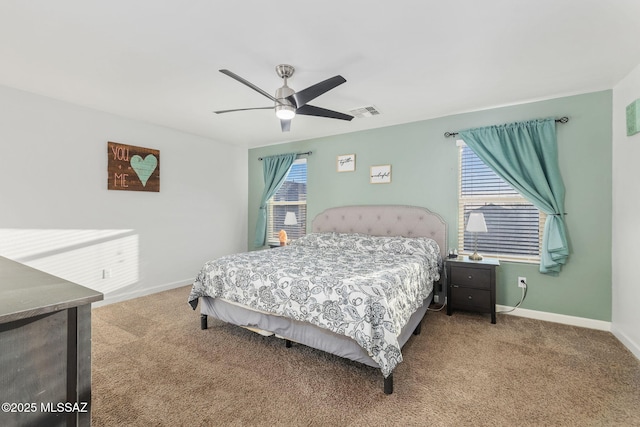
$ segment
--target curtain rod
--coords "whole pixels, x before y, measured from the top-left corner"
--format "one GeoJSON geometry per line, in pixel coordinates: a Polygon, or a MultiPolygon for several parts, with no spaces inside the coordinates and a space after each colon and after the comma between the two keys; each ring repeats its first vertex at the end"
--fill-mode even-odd
{"type": "MultiPolygon", "coordinates": [[[[565,116],[555,120],[556,123],[561,123],[563,124],[568,122],[569,120],[569,118],[565,116]]],[[[445,132],[444,135],[446,137],[452,137],[458,135],[458,132],[445,132]]]]}
{"type": "MultiPolygon", "coordinates": [[[[296,156],[309,155],[313,154],[312,153],[312,151],[307,151],[309,152],[296,153],[296,156]]],[[[259,157],[258,160],[261,161],[263,160],[263,157],[259,157]]]]}

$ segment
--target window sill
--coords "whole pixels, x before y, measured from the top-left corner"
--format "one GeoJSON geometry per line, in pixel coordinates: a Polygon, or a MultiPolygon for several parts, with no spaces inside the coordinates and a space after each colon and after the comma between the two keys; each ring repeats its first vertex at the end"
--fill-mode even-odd
{"type": "MultiPolygon", "coordinates": [[[[484,254],[479,251],[480,254],[485,258],[497,259],[501,262],[505,262],[514,263],[524,264],[539,265],[541,261],[538,259],[526,258],[520,258],[505,256],[496,255],[484,254]]],[[[460,255],[464,256],[468,256],[472,255],[472,252],[461,252],[460,255]]]]}

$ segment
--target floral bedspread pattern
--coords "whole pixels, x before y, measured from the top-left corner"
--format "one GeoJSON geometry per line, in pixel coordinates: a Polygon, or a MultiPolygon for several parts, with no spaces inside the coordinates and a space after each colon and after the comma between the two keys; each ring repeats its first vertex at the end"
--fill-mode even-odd
{"type": "Polygon", "coordinates": [[[195,310],[200,296],[221,297],[255,309],[310,323],[352,338],[380,365],[383,374],[386,378],[402,359],[397,336],[410,317],[422,304],[433,288],[433,283],[439,279],[441,260],[437,243],[427,238],[379,237],[357,234],[327,233],[313,233],[295,241],[292,245],[279,248],[229,255],[206,263],[195,280],[188,302],[195,310]]]}

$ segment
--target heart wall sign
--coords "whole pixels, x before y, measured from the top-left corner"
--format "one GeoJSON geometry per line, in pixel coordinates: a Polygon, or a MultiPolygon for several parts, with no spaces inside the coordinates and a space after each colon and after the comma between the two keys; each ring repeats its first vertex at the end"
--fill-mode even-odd
{"type": "Polygon", "coordinates": [[[112,142],[108,142],[108,190],[141,191],[160,192],[160,152],[157,150],[112,142]]]}

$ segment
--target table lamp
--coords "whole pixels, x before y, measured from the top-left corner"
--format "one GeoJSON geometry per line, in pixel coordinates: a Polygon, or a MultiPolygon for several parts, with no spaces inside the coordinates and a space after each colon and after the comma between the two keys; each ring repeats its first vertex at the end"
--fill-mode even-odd
{"type": "Polygon", "coordinates": [[[482,232],[488,232],[483,213],[473,212],[468,215],[469,216],[467,224],[466,231],[474,233],[475,237],[475,249],[473,254],[469,256],[470,260],[478,261],[482,260],[482,256],[478,254],[477,250],[478,244],[478,240],[477,233],[482,232]]]}

